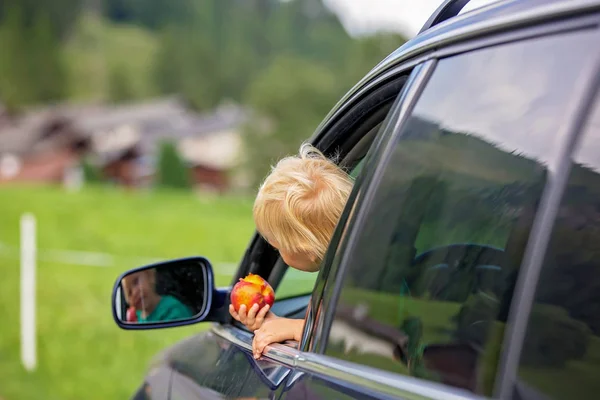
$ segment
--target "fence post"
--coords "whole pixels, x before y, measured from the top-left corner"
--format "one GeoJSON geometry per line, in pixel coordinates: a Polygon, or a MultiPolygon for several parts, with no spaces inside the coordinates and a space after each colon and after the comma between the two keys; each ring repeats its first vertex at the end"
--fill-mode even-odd
{"type": "Polygon", "coordinates": [[[24,368],[29,371],[34,371],[37,365],[36,342],[36,258],[37,254],[36,241],[36,221],[34,216],[29,213],[21,215],[20,228],[21,238],[20,259],[21,263],[20,296],[21,305],[20,309],[21,313],[21,357],[24,368]]]}

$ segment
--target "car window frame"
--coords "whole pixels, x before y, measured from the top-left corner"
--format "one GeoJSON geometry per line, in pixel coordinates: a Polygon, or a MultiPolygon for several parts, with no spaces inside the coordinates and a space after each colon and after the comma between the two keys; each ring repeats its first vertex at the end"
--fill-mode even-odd
{"type": "MultiPolygon", "coordinates": [[[[359,136],[348,138],[344,134],[344,129],[338,126],[338,122],[343,122],[344,117],[358,113],[364,113],[357,121],[361,124],[372,118],[380,111],[382,106],[389,107],[382,122],[377,122],[378,128],[368,148],[374,147],[379,139],[379,130],[392,112],[397,99],[408,83],[408,75],[412,68],[412,64],[407,65],[385,74],[378,79],[373,80],[352,98],[353,103],[350,107],[345,107],[336,115],[334,123],[322,124],[324,130],[310,143],[322,150],[325,154],[336,153],[342,147],[348,147],[342,155],[346,156],[354,150],[361,142],[363,138],[370,134],[373,128],[359,136]],[[372,101],[373,93],[381,93],[382,89],[394,92],[379,103],[370,106],[366,113],[362,104],[365,100],[372,101]],[[339,145],[341,140],[345,140],[343,145],[339,145]],[[395,86],[399,86],[396,92],[395,86]]],[[[250,273],[256,273],[268,276],[268,282],[272,281],[271,273],[281,265],[284,266],[277,281],[273,286],[276,291],[289,267],[285,266],[277,251],[273,248],[255,231],[238,270],[231,283],[231,287],[241,278],[250,273]],[[271,263],[267,258],[266,263],[262,260],[265,255],[273,258],[271,263]]],[[[319,279],[320,271],[311,291],[307,293],[295,294],[281,298],[276,298],[275,308],[278,300],[292,300],[313,295],[319,279]]],[[[231,317],[226,318],[236,328],[246,330],[243,325],[231,317]]],[[[342,159],[341,166],[347,168],[348,162],[353,160],[342,159]]]]}
{"type": "Polygon", "coordinates": [[[437,59],[431,59],[414,67],[402,93],[397,99],[390,113],[382,125],[378,143],[374,143],[366,157],[362,172],[357,180],[341,218],[325,258],[321,272],[323,289],[319,292],[313,294],[307,315],[307,319],[301,343],[301,350],[321,354],[325,352],[326,340],[334,317],[337,301],[348,262],[349,253],[364,223],[365,211],[369,209],[370,200],[379,184],[390,157],[397,137],[427,84],[437,64],[437,59]],[[313,314],[312,310],[322,306],[322,312],[313,314]],[[310,336],[316,340],[309,341],[310,336]]]}
{"type": "MultiPolygon", "coordinates": [[[[564,134],[564,138],[560,151],[560,155],[556,157],[553,178],[546,183],[538,210],[534,218],[515,288],[507,322],[507,327],[501,347],[507,350],[502,352],[495,381],[494,398],[510,398],[518,387],[517,378],[523,345],[526,338],[527,327],[535,299],[535,295],[544,261],[562,198],[567,186],[572,166],[573,156],[577,150],[577,146],[585,134],[586,123],[592,115],[594,105],[600,95],[600,53],[596,53],[587,70],[578,77],[573,95],[576,99],[564,119],[564,125],[557,129],[564,134]]],[[[600,41],[600,28],[595,28],[596,37],[600,41]]]]}

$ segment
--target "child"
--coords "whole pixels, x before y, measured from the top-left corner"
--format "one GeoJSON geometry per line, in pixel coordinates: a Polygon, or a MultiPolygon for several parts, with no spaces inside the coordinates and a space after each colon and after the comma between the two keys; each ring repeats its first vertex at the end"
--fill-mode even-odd
{"type": "Polygon", "coordinates": [[[138,323],[164,321],[184,319],[193,317],[192,311],[184,304],[174,297],[169,295],[161,296],[156,292],[156,272],[154,268],[150,268],[136,272],[126,276],[123,280],[123,290],[126,302],[136,310],[136,315],[138,323]]]}
{"type": "MultiPolygon", "coordinates": [[[[301,271],[314,272],[318,271],[334,231],[352,188],[353,183],[350,177],[334,163],[313,147],[305,144],[301,147],[299,156],[288,157],[279,161],[261,186],[254,204],[253,213],[256,226],[258,231],[270,245],[277,249],[286,264],[301,271]]],[[[230,306],[231,315],[254,332],[253,349],[254,357],[258,359],[267,345],[288,340],[300,341],[305,320],[290,319],[278,317],[269,311],[268,305],[259,310],[256,304],[248,310],[242,305],[238,313],[230,306]]]]}

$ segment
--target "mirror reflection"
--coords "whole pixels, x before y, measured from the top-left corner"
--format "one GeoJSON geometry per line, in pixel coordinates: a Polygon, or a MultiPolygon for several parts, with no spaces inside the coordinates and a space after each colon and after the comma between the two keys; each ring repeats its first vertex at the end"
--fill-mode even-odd
{"type": "Polygon", "coordinates": [[[205,271],[202,265],[196,261],[169,263],[148,268],[135,270],[123,277],[116,294],[115,303],[119,320],[124,323],[134,324],[164,322],[190,319],[202,312],[205,300],[205,271]]]}

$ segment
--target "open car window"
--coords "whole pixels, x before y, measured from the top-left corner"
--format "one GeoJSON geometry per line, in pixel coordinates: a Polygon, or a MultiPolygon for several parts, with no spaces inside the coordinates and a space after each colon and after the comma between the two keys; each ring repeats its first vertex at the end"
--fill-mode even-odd
{"type": "MultiPolygon", "coordinates": [[[[298,296],[312,293],[318,275],[318,271],[312,273],[300,271],[294,268],[287,266],[283,278],[278,286],[276,290],[276,298],[285,298],[298,296]]],[[[355,162],[356,166],[350,170],[349,174],[354,180],[360,174],[365,160],[363,156],[358,162],[355,162]]]]}

